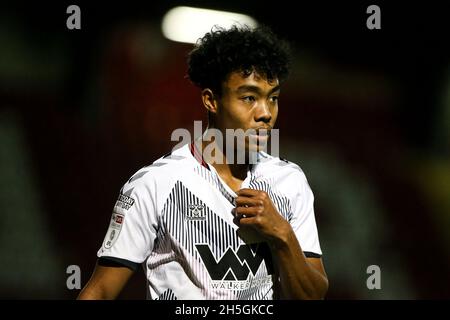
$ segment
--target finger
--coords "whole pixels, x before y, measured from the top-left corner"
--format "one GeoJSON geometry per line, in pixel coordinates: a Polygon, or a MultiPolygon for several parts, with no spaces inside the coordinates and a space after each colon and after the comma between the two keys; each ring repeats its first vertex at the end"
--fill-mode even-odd
{"type": "Polygon", "coordinates": [[[256,196],[262,191],[253,189],[246,188],[244,188],[239,190],[235,193],[239,196],[255,197],[256,196]]]}
{"type": "Polygon", "coordinates": [[[234,215],[239,218],[244,217],[244,218],[246,217],[253,216],[257,214],[255,209],[253,208],[255,207],[238,207],[234,209],[234,215]]]}
{"type": "Polygon", "coordinates": [[[257,218],[253,216],[249,217],[248,217],[237,219],[235,217],[236,222],[235,223],[239,226],[245,226],[252,227],[256,226],[257,218]]]}
{"type": "Polygon", "coordinates": [[[255,206],[257,205],[257,202],[252,198],[244,196],[237,196],[239,197],[235,198],[235,202],[237,207],[242,206],[248,206],[246,207],[255,206]]]}
{"type": "Polygon", "coordinates": [[[256,217],[252,216],[248,217],[241,217],[235,216],[233,220],[234,223],[238,226],[250,226],[254,225],[256,220],[255,221],[256,217]]]}

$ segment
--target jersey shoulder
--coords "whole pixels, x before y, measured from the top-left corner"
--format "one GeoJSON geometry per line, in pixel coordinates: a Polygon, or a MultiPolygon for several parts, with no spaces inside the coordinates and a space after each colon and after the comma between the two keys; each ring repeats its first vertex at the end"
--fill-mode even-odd
{"type": "Polygon", "coordinates": [[[186,146],[184,146],[168,153],[156,160],[151,164],[140,169],[131,176],[125,184],[124,188],[134,187],[138,188],[163,189],[176,181],[178,179],[184,174],[194,169],[195,164],[190,157],[189,150],[186,146]]]}
{"type": "Polygon", "coordinates": [[[280,174],[293,174],[297,175],[299,174],[304,176],[304,172],[299,165],[286,159],[282,157],[274,156],[260,151],[260,156],[258,164],[262,167],[264,171],[268,170],[276,172],[280,174]]]}
{"type": "Polygon", "coordinates": [[[282,157],[277,157],[266,154],[266,158],[261,164],[259,169],[263,177],[268,177],[276,182],[278,190],[293,197],[302,196],[313,196],[312,191],[307,178],[301,167],[297,164],[282,157]]]}

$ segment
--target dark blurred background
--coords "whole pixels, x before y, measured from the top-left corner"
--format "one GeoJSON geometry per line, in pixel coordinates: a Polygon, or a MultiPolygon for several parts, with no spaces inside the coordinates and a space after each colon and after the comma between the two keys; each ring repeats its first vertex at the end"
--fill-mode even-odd
{"type": "MultiPolygon", "coordinates": [[[[58,4],[19,1],[0,5],[0,250],[0,298],[27,299],[73,299],[80,291],[66,288],[66,268],[70,265],[80,266],[83,285],[88,281],[96,261],[96,255],[107,229],[112,209],[121,186],[137,169],[154,161],[171,148],[170,133],[177,128],[192,128],[194,120],[206,120],[200,101],[200,92],[186,78],[186,56],[192,45],[170,41],[161,34],[161,19],[168,10],[179,4],[248,14],[291,42],[294,54],[292,75],[282,90],[279,121],[282,156],[299,164],[305,172],[315,195],[316,216],[324,259],[330,282],[328,299],[450,299],[450,58],[448,45],[450,22],[443,4],[398,2],[387,4],[379,2],[299,3],[280,1],[265,3],[257,1],[171,1],[109,2],[62,1],[58,4]],[[381,30],[368,30],[366,9],[372,3],[381,7],[381,30]],[[81,30],[68,30],[66,9],[73,3],[81,8],[81,30]],[[368,265],[378,265],[381,270],[381,290],[369,290],[366,285],[368,265]]],[[[141,299],[145,297],[145,276],[138,271],[121,295],[120,299],[141,299]]]]}

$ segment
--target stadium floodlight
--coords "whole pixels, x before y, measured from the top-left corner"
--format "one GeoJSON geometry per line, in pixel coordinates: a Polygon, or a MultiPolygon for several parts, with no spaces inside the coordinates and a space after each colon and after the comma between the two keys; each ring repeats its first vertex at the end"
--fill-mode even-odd
{"type": "Polygon", "coordinates": [[[162,23],[162,31],[164,36],[169,39],[174,41],[186,43],[194,43],[207,32],[211,31],[213,26],[219,26],[227,29],[234,25],[246,25],[253,28],[257,26],[256,20],[247,15],[236,13],[191,7],[179,6],[168,11],[163,18],[162,23]]]}

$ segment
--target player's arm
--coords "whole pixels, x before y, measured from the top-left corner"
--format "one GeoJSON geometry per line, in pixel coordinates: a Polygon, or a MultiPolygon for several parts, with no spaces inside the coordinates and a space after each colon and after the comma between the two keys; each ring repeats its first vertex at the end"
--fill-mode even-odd
{"type": "Polygon", "coordinates": [[[156,184],[148,166],[138,172],[124,184],[114,206],[108,229],[101,247],[97,253],[98,261],[90,279],[79,295],[77,299],[116,299],[133,274],[147,258],[152,250],[156,237],[157,213],[155,189],[156,184]]]}
{"type": "Polygon", "coordinates": [[[280,298],[285,299],[323,299],[328,289],[328,281],[321,258],[307,258],[301,248],[296,236],[289,225],[285,231],[285,235],[276,240],[271,242],[271,247],[280,278],[281,294],[280,298]]]}
{"type": "Polygon", "coordinates": [[[134,272],[132,269],[122,266],[104,266],[97,264],[90,279],[79,295],[77,299],[82,300],[91,300],[114,299],[118,296],[134,272]]]}
{"type": "Polygon", "coordinates": [[[293,230],[291,225],[279,214],[268,195],[264,191],[249,189],[242,189],[237,192],[235,215],[235,222],[238,226],[245,227],[251,227],[258,231],[268,242],[275,260],[274,262],[280,276],[281,298],[286,299],[323,299],[328,289],[328,281],[324,269],[321,258],[307,258],[304,253],[293,230]]]}

